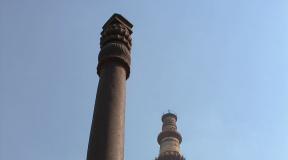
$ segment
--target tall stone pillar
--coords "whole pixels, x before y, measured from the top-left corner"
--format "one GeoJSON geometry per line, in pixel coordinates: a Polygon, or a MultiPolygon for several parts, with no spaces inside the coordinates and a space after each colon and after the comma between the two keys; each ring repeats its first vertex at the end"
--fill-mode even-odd
{"type": "Polygon", "coordinates": [[[133,25],[127,20],[119,14],[114,14],[104,25],[102,28],[100,43],[101,50],[99,54],[98,61],[97,72],[100,77],[97,92],[91,129],[87,156],[87,160],[123,160],[124,156],[124,136],[125,106],[126,84],[126,79],[128,79],[130,71],[130,63],[131,37],[133,25]]]}
{"type": "Polygon", "coordinates": [[[158,139],[157,139],[160,146],[160,151],[158,157],[157,156],[156,160],[185,160],[180,151],[180,145],[182,141],[182,137],[180,133],[178,132],[177,131],[176,120],[177,122],[177,117],[175,114],[171,113],[167,113],[162,116],[162,121],[163,123],[162,128],[162,132],[158,135],[158,139]]]}

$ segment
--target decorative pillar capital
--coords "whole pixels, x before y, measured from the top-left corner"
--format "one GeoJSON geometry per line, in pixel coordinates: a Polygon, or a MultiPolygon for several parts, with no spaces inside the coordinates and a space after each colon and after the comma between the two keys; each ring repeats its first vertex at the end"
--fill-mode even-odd
{"type": "Polygon", "coordinates": [[[110,17],[110,18],[102,27],[103,31],[101,33],[100,44],[101,50],[98,57],[98,61],[97,72],[100,77],[101,75],[101,69],[102,71],[104,65],[108,63],[116,63],[120,64],[125,68],[126,72],[126,79],[128,79],[130,74],[130,70],[131,58],[130,54],[132,43],[131,44],[132,39],[131,37],[133,25],[127,20],[122,16],[119,14],[115,14],[110,17]]]}

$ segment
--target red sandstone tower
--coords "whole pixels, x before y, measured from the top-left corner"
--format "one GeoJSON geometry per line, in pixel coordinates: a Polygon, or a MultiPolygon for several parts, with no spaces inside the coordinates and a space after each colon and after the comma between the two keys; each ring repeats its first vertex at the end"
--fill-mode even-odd
{"type": "Polygon", "coordinates": [[[130,65],[131,59],[130,55],[131,45],[132,24],[119,14],[114,14],[104,25],[102,28],[100,43],[101,48],[98,59],[97,72],[100,78],[99,80],[93,117],[89,141],[87,156],[87,160],[123,160],[124,156],[124,135],[125,107],[126,85],[126,79],[128,79],[130,71],[130,65]]]}
{"type": "Polygon", "coordinates": [[[160,151],[158,157],[154,160],[185,160],[180,151],[180,145],[182,141],[182,137],[180,133],[178,132],[177,131],[176,120],[177,122],[177,117],[175,114],[171,113],[167,113],[162,116],[162,121],[163,123],[162,128],[162,132],[158,135],[158,139],[157,140],[160,146],[160,151]]]}

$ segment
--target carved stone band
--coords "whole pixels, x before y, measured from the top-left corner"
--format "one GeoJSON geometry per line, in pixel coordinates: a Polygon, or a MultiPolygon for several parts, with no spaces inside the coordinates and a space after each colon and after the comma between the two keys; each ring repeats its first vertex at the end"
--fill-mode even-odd
{"type": "Polygon", "coordinates": [[[125,44],[128,49],[129,50],[130,50],[132,45],[131,43],[132,39],[129,31],[124,25],[118,24],[114,24],[108,27],[104,30],[103,30],[101,34],[102,36],[100,40],[100,45],[102,49],[107,43],[114,42],[119,42],[125,44]]]}
{"type": "Polygon", "coordinates": [[[130,52],[124,44],[120,43],[109,43],[105,45],[104,45],[99,54],[98,59],[97,73],[100,77],[101,70],[104,65],[108,63],[116,63],[120,64],[125,68],[126,72],[126,79],[128,79],[130,74],[130,69],[131,59],[130,52]]]}
{"type": "Polygon", "coordinates": [[[176,131],[172,131],[166,130],[168,131],[162,131],[158,136],[157,140],[160,145],[162,140],[162,139],[166,137],[173,137],[178,139],[180,144],[182,142],[182,138],[181,134],[176,131]]]}

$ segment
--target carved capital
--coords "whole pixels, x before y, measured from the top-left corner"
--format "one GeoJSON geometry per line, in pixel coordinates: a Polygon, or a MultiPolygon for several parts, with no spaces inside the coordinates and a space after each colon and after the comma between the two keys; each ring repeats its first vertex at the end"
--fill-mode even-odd
{"type": "Polygon", "coordinates": [[[118,14],[114,14],[104,25],[103,27],[103,31],[101,33],[100,43],[101,49],[98,59],[99,63],[98,62],[97,71],[98,75],[100,76],[100,72],[104,65],[104,64],[111,63],[118,63],[120,64],[125,68],[126,72],[126,78],[128,79],[130,72],[131,57],[130,54],[132,43],[131,45],[132,37],[131,39],[132,29],[133,25],[123,17],[122,16],[118,14]]]}

